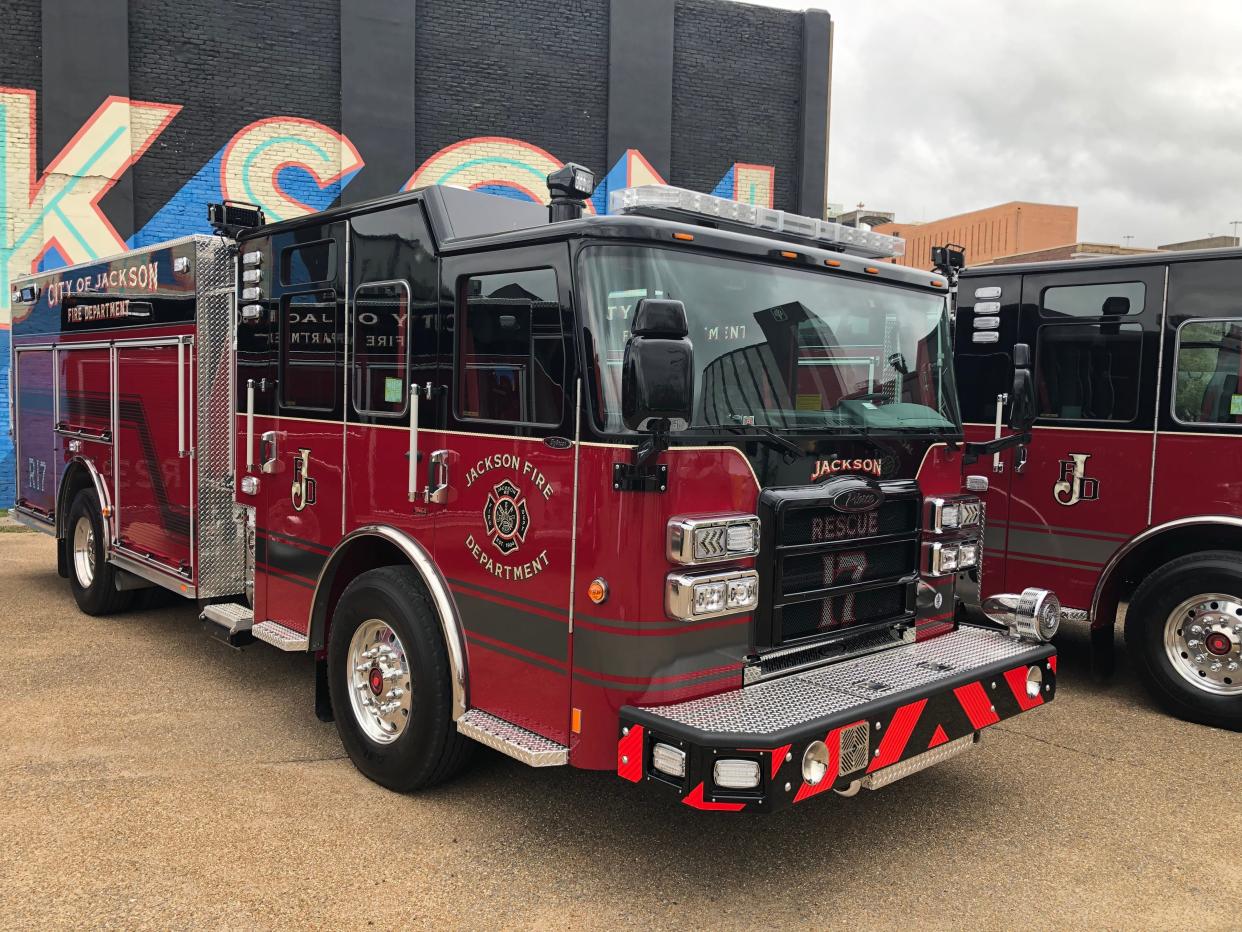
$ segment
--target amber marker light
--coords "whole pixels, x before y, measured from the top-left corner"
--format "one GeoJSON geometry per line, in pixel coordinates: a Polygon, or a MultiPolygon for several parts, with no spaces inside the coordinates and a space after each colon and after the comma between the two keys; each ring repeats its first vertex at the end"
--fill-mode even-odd
{"type": "Polygon", "coordinates": [[[685,241],[693,241],[695,237],[691,234],[682,232],[674,232],[672,235],[674,239],[685,241]]]}
{"type": "Polygon", "coordinates": [[[869,274],[879,274],[879,269],[876,267],[866,267],[864,271],[869,274]]]}
{"type": "Polygon", "coordinates": [[[598,577],[589,584],[587,594],[592,603],[598,605],[606,601],[608,594],[608,587],[606,582],[602,577],[598,577]]]}
{"type": "Polygon", "coordinates": [[[780,256],[786,259],[795,259],[799,258],[799,254],[797,252],[789,251],[781,251],[780,256]]]}
{"type": "Polygon", "coordinates": [[[930,280],[930,284],[935,287],[943,287],[945,283],[940,280],[930,280]]]}
{"type": "Polygon", "coordinates": [[[825,260],[825,265],[832,268],[837,268],[841,267],[841,262],[838,260],[830,259],[825,260]]]}

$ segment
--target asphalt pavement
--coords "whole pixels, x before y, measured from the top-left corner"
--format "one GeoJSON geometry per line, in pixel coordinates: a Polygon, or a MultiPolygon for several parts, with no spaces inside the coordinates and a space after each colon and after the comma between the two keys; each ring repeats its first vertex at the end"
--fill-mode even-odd
{"type": "Polygon", "coordinates": [[[419,795],[397,796],[365,780],[347,760],[333,729],[312,714],[312,659],[261,645],[238,652],[207,636],[192,604],[175,602],[106,619],[82,616],[55,568],[53,541],[35,533],[0,533],[0,928],[621,928],[1238,929],[1242,887],[1238,842],[1242,810],[1242,735],[1176,721],[1157,710],[1129,676],[1124,654],[1114,683],[1098,685],[1087,676],[1087,631],[1071,627],[1060,640],[1059,697],[1051,705],[989,729],[976,750],[878,792],[821,798],[773,817],[699,813],[605,774],[558,768],[535,770],[486,750],[456,782],[419,795]]]}

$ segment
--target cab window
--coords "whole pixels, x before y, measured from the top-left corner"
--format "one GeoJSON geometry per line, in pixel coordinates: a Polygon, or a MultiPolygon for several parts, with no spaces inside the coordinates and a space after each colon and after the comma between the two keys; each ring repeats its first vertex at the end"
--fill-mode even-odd
{"type": "Polygon", "coordinates": [[[1182,423],[1235,425],[1242,424],[1242,388],[1239,383],[1242,372],[1242,318],[1214,320],[1193,320],[1185,323],[1178,329],[1173,404],[1173,416],[1182,423]]]}
{"type": "Polygon", "coordinates": [[[1142,326],[1136,323],[1080,323],[1044,326],[1039,329],[1036,356],[1036,392],[1039,417],[1047,419],[1128,422],[1137,416],[1141,373],[1142,326]]]}
{"type": "Polygon", "coordinates": [[[337,306],[336,295],[332,290],[285,295],[281,303],[282,315],[279,388],[282,407],[319,412],[335,409],[341,377],[339,368],[337,306]]]}
{"type": "Polygon", "coordinates": [[[358,413],[392,417],[401,415],[406,410],[408,374],[408,339],[411,329],[410,309],[411,297],[409,285],[403,281],[362,285],[356,290],[353,308],[351,341],[352,353],[353,404],[358,413]]]}
{"type": "Polygon", "coordinates": [[[500,422],[554,425],[561,422],[564,394],[565,358],[556,275],[552,269],[536,269],[474,276],[460,280],[458,300],[457,408],[461,418],[500,422]]]}
{"type": "Polygon", "coordinates": [[[1041,304],[1041,316],[1053,318],[1096,318],[1110,316],[1131,316],[1140,314],[1144,310],[1145,286],[1142,282],[1117,282],[1066,286],[1055,286],[1044,289],[1041,304]]]}

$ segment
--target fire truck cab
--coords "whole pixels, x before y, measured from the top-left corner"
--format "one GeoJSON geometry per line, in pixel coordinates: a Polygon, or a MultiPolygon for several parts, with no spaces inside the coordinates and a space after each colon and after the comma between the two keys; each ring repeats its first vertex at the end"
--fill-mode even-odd
{"type": "Polygon", "coordinates": [[[317,713],[335,721],[352,761],[371,779],[401,791],[447,779],[479,741],[529,764],[609,769],[699,809],[768,812],[831,790],[874,789],[970,748],[984,728],[1055,697],[1057,597],[1037,587],[991,600],[988,625],[959,619],[960,594],[978,589],[983,504],[964,485],[964,455],[951,356],[945,280],[876,261],[900,240],[660,185],[612,192],[612,216],[589,214],[590,172],[572,164],[549,177],[552,207],[438,186],[275,223],[240,205],[213,205],[218,232],[18,281],[14,336],[20,516],[59,538],[60,567],[84,612],[119,611],[135,588],[157,584],[197,599],[210,630],[238,645],[253,640],[317,656],[317,713]]]}
{"type": "Polygon", "coordinates": [[[960,277],[955,332],[958,385],[968,439],[993,437],[1007,408],[1012,348],[1018,343],[1033,346],[1037,412],[1028,443],[980,460],[969,471],[977,484],[985,483],[988,523],[984,549],[990,580],[999,586],[1018,586],[1054,574],[1066,617],[1090,621],[1094,665],[1102,672],[1112,671],[1114,628],[1124,602],[1127,654],[1144,683],[1169,712],[1190,720],[1235,729],[1242,727],[1242,512],[1232,457],[1242,449],[1242,252],[1235,248],[970,268],[960,277]]]}

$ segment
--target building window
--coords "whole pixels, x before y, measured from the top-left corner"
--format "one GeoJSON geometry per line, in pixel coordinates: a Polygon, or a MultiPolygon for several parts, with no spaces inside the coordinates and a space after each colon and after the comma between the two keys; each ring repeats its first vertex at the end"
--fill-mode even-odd
{"type": "Polygon", "coordinates": [[[281,252],[280,271],[281,284],[285,286],[294,286],[332,281],[335,277],[335,242],[331,239],[287,247],[281,252]]]}
{"type": "Polygon", "coordinates": [[[519,423],[560,424],[563,407],[565,358],[556,276],[550,268],[476,276],[464,280],[459,298],[458,411],[462,418],[519,423]]]}
{"type": "Polygon", "coordinates": [[[1242,425],[1242,391],[1238,385],[1242,374],[1242,318],[1221,320],[1195,320],[1184,323],[1178,330],[1173,408],[1174,418],[1185,423],[1242,425]]]}
{"type": "Polygon", "coordinates": [[[400,281],[363,285],[356,289],[352,312],[351,353],[352,357],[353,405],[358,413],[385,416],[399,416],[406,410],[407,396],[411,293],[407,283],[400,281]]]}
{"type": "Polygon", "coordinates": [[[1050,287],[1044,290],[1040,313],[1046,317],[1096,318],[1108,316],[1138,315],[1143,311],[1145,298],[1145,285],[1141,282],[1120,282],[1113,283],[1050,287]]]}
{"type": "Polygon", "coordinates": [[[337,301],[332,290],[286,295],[282,301],[281,350],[279,387],[282,406],[313,411],[332,411],[336,406],[337,390],[341,380],[338,363],[337,301]]]}
{"type": "Polygon", "coordinates": [[[1037,401],[1040,417],[1049,419],[1126,422],[1136,418],[1139,398],[1142,327],[1136,323],[1089,323],[1044,326],[1039,329],[1036,358],[1036,379],[1037,401]]]}

